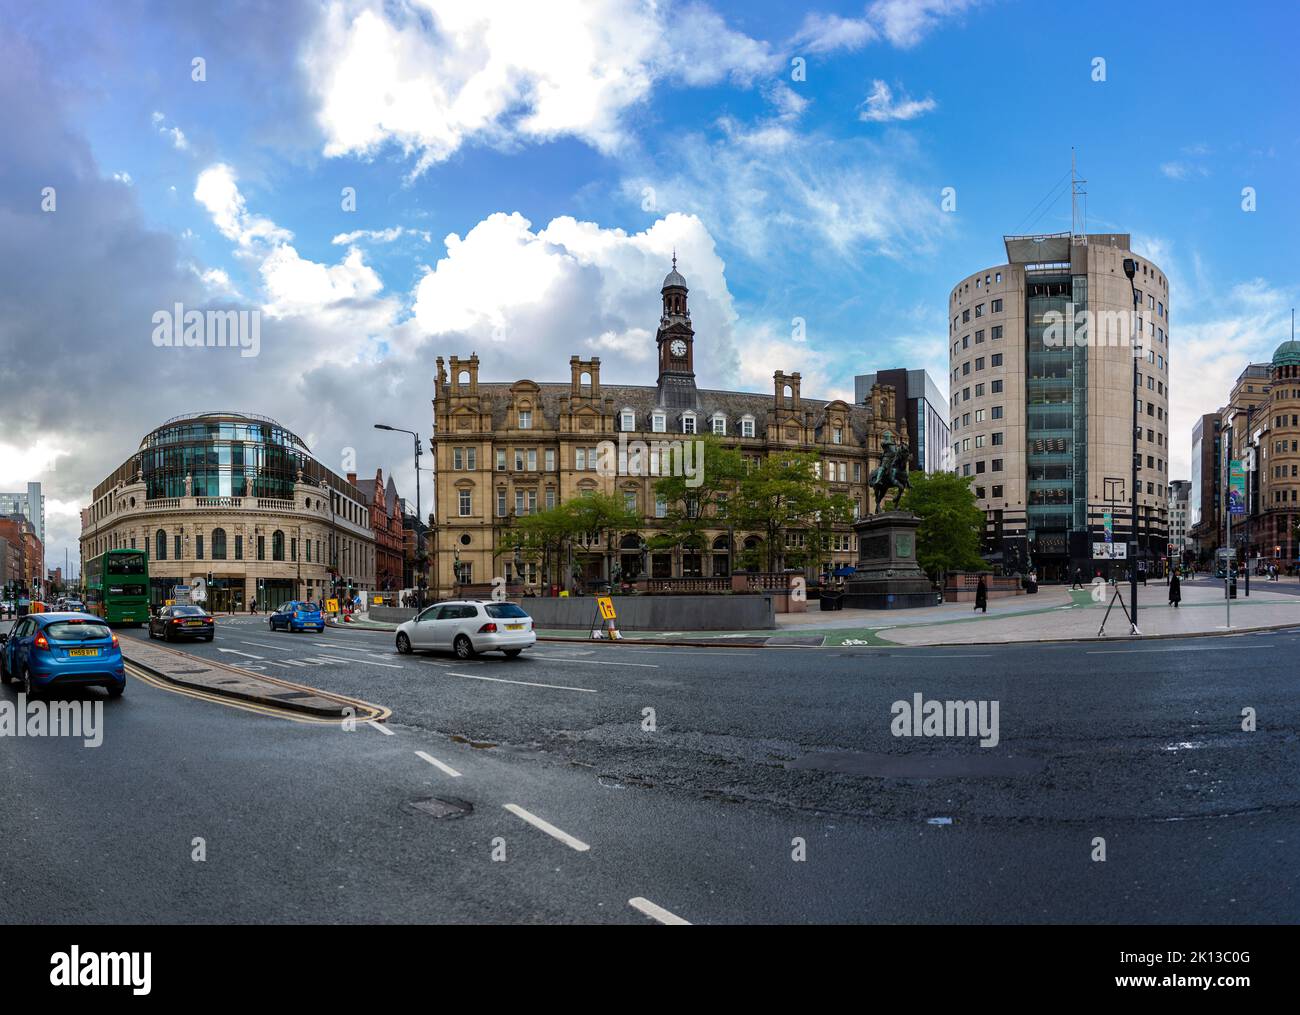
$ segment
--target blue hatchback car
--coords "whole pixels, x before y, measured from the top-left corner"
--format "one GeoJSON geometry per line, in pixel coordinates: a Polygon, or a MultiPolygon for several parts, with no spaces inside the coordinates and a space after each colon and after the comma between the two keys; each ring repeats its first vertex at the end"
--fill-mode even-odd
{"type": "Polygon", "coordinates": [[[306,601],[291,601],[282,605],[267,618],[272,631],[283,629],[292,632],[312,631],[323,632],[325,624],[318,604],[306,601]]]}
{"type": "Polygon", "coordinates": [[[125,688],[126,680],[123,661],[117,637],[102,619],[89,614],[61,612],[34,614],[18,620],[8,634],[0,634],[0,681],[7,684],[16,682],[29,697],[54,688],[92,686],[105,687],[111,697],[121,696],[125,688]]]}

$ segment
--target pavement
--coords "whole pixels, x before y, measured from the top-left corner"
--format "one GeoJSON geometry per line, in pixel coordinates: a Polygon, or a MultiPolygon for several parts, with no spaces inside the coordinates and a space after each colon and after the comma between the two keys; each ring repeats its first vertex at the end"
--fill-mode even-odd
{"type": "Polygon", "coordinates": [[[1285,923],[1300,919],[1300,736],[1294,666],[1300,630],[1108,645],[1025,643],[983,647],[695,648],[544,643],[515,660],[395,654],[388,632],[269,633],[262,622],[221,624],[215,642],[174,646],[197,667],[219,662],[392,709],[387,723],[325,724],[190,695],[180,688],[133,678],[119,701],[87,689],[73,698],[104,701],[105,733],[99,749],[68,738],[0,737],[0,808],[12,864],[0,865],[0,922],[289,922],[730,923],[774,922],[971,923],[1285,923]],[[998,744],[983,749],[972,737],[895,736],[894,703],[926,698],[999,703],[998,744]],[[1243,730],[1243,709],[1257,719],[1257,730],[1243,730]]]}

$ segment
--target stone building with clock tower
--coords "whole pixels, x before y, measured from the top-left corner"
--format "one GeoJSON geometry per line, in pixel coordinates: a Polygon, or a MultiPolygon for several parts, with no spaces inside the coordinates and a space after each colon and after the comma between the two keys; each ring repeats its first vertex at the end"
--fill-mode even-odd
{"type": "MultiPolygon", "coordinates": [[[[722,518],[701,546],[653,552],[644,546],[668,510],[655,492],[656,476],[605,475],[596,470],[601,442],[679,440],[708,431],[752,461],[783,450],[818,454],[830,492],[846,494],[863,514],[869,510],[868,476],[880,460],[881,440],[895,416],[894,388],[877,384],[863,404],[804,397],[799,372],[775,371],[769,394],[698,388],[694,368],[695,335],[689,308],[689,288],[674,259],[661,288],[661,313],[657,327],[658,377],[653,385],[603,384],[600,359],[570,356],[568,382],[480,381],[478,355],[437,357],[431,446],[435,472],[431,593],[445,597],[500,576],[533,592],[594,585],[609,580],[616,567],[622,578],[727,578],[742,551],[762,549],[762,534],[731,530],[722,518]],[[643,520],[634,532],[607,533],[575,557],[575,574],[543,574],[539,564],[496,552],[499,543],[520,516],[539,512],[596,490],[619,498],[643,520]]],[[[857,560],[852,526],[833,536],[832,567],[851,565],[857,560]]],[[[790,532],[785,545],[799,545],[800,533],[790,532]]]]}

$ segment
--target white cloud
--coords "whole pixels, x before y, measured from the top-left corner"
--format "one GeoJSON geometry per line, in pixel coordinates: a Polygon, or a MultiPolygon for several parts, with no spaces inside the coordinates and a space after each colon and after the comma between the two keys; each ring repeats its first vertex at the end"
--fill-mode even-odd
{"type": "Polygon", "coordinates": [[[923,100],[912,100],[904,92],[896,102],[890,88],[883,80],[875,79],[873,83],[871,92],[861,108],[859,120],[873,122],[904,121],[914,119],[936,108],[937,104],[933,98],[927,98],[923,100]]]}
{"type": "Polygon", "coordinates": [[[290,242],[294,235],[264,217],[249,212],[232,167],[218,163],[199,174],[193,197],[207,209],[220,233],[237,244],[237,255],[256,263],[263,286],[263,310],[270,318],[309,317],[322,328],[353,331],[342,340],[318,347],[314,355],[345,361],[357,355],[372,355],[371,341],[387,341],[386,330],[393,325],[399,306],[397,300],[378,298],[384,287],[379,275],[365,261],[361,250],[351,246],[340,263],[329,265],[303,258],[290,242]]]}
{"type": "Polygon", "coordinates": [[[331,243],[335,245],[351,245],[361,240],[365,240],[374,243],[391,243],[404,236],[414,236],[426,243],[431,242],[431,233],[426,230],[416,230],[399,226],[395,226],[382,230],[358,230],[337,234],[332,238],[331,243]]]}
{"type": "Polygon", "coordinates": [[[809,13],[792,39],[792,46],[798,51],[820,53],[841,50],[854,51],[882,38],[898,48],[909,48],[916,45],[945,19],[958,15],[976,4],[980,0],[875,0],[860,18],[847,18],[834,14],[809,13]]]}
{"type": "Polygon", "coordinates": [[[945,19],[956,17],[977,4],[980,0],[876,0],[869,9],[868,16],[890,43],[901,48],[909,48],[916,45],[945,19]]]}
{"type": "Polygon", "coordinates": [[[714,12],[696,5],[668,9],[646,0],[565,0],[521,4],[503,0],[411,0],[406,4],[382,5],[334,0],[302,59],[315,98],[327,156],[371,155],[391,141],[419,158],[414,175],[445,159],[470,139],[497,145],[574,136],[607,153],[625,143],[621,117],[627,108],[642,101],[660,79],[692,86],[714,84],[731,76],[745,82],[773,65],[768,46],[729,29],[714,12]]]}
{"type": "Polygon", "coordinates": [[[184,151],[189,149],[188,141],[182,130],[175,126],[168,127],[165,122],[166,118],[162,112],[154,111],[151,115],[151,122],[157,128],[159,133],[169,139],[175,149],[184,151]]]}
{"type": "Polygon", "coordinates": [[[1203,166],[1189,163],[1185,161],[1170,161],[1161,164],[1160,169],[1163,175],[1171,179],[1182,181],[1194,176],[1205,177],[1209,176],[1209,170],[1203,166]]]}
{"type": "Polygon", "coordinates": [[[793,41],[793,45],[799,50],[813,53],[830,52],[837,50],[856,50],[879,38],[878,32],[865,18],[857,19],[845,18],[835,14],[827,15],[814,12],[807,14],[793,41]]]}
{"type": "Polygon", "coordinates": [[[695,216],[672,214],[633,234],[564,216],[537,230],[520,214],[496,213],[481,221],[462,237],[453,233],[446,238],[446,254],[418,284],[413,311],[418,330],[434,337],[440,352],[465,355],[476,350],[484,361],[483,376],[505,379],[565,380],[556,371],[572,355],[600,355],[603,359],[602,380],[653,384],[655,375],[653,334],[660,314],[659,288],[675,248],[690,289],[690,303],[696,335],[695,363],[701,386],[733,384],[738,370],[733,331],[736,315],[721,261],[708,232],[695,216]]]}
{"type": "Polygon", "coordinates": [[[133,182],[132,178],[127,170],[112,173],[112,179],[127,186],[131,186],[133,182]]]}

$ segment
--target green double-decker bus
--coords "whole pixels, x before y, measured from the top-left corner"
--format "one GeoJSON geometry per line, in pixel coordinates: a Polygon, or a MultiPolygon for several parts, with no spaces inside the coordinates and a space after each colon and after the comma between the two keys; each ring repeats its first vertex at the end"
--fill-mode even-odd
{"type": "Polygon", "coordinates": [[[149,585],[147,552],[134,549],[113,549],[85,562],[84,569],[85,603],[86,611],[102,618],[109,624],[129,624],[137,626],[149,620],[149,585]]]}

